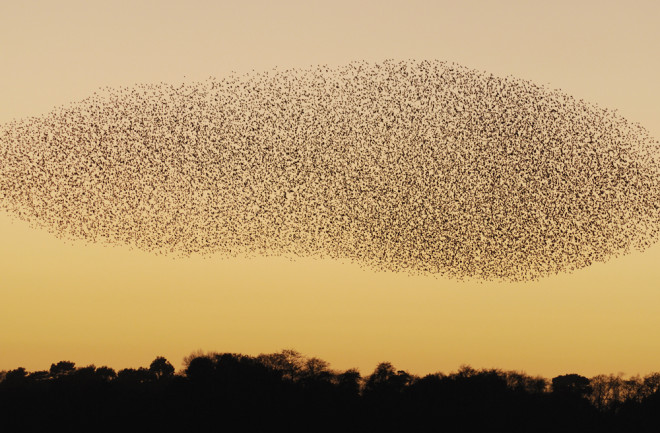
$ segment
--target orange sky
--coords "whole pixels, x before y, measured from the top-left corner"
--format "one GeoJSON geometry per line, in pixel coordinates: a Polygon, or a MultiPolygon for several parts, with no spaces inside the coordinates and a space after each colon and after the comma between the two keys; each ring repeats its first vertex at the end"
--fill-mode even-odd
{"type": "MultiPolygon", "coordinates": [[[[43,369],[62,359],[120,368],[147,364],[161,354],[180,367],[181,358],[197,349],[255,354],[290,348],[325,359],[338,369],[357,367],[366,375],[382,360],[415,373],[455,370],[461,364],[522,370],[547,376],[572,372],[588,375],[623,372],[633,374],[660,370],[660,245],[567,275],[517,284],[465,282],[364,270],[353,264],[319,260],[190,258],[178,259],[153,255],[123,247],[108,247],[61,240],[0,213],[0,370],[14,368],[43,369]]],[[[550,86],[611,109],[644,126],[659,138],[660,5],[653,1],[636,1],[633,7],[614,1],[500,2],[343,1],[327,2],[193,2],[62,2],[2,2],[0,11],[0,122],[50,111],[53,107],[83,98],[101,86],[118,86],[144,82],[182,82],[237,72],[324,64],[337,65],[360,59],[441,59],[503,76],[510,75],[550,86]]]]}

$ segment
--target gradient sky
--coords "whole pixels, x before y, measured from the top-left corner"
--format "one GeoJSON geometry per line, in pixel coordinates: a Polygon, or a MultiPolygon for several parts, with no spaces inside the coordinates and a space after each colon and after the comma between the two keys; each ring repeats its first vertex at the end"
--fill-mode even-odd
{"type": "MultiPolygon", "coordinates": [[[[325,260],[187,258],[157,256],[121,246],[112,247],[65,241],[0,212],[0,370],[13,368],[42,369],[62,359],[117,368],[144,366],[160,354],[180,367],[182,358],[195,350],[257,354],[289,348],[325,359],[336,369],[357,367],[366,375],[382,360],[417,374],[455,370],[462,364],[520,370],[549,377],[574,372],[589,376],[601,373],[643,374],[660,370],[660,245],[571,273],[526,283],[457,282],[445,279],[365,270],[354,264],[325,260]]],[[[0,2],[0,123],[27,116],[39,115],[87,96],[102,86],[127,86],[137,83],[194,81],[225,74],[321,64],[338,65],[355,60],[440,59],[503,76],[525,78],[615,110],[660,139],[660,3],[653,1],[338,1],[224,1],[0,2]]]]}

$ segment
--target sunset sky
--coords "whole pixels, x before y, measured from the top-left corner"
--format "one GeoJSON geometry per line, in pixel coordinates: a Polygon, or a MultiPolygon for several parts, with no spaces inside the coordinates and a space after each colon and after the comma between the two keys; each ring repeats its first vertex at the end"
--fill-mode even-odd
{"type": "MultiPolygon", "coordinates": [[[[196,350],[258,354],[289,348],[327,360],[336,370],[357,367],[366,375],[382,360],[417,374],[455,370],[462,364],[524,371],[549,377],[572,372],[590,376],[602,373],[643,374],[660,370],[660,245],[567,274],[521,283],[460,281],[368,270],[352,263],[327,260],[276,258],[239,259],[159,256],[124,246],[106,246],[62,239],[0,211],[0,371],[14,368],[45,369],[60,359],[119,368],[144,366],[161,354],[179,368],[183,357],[196,350]]],[[[660,4],[655,1],[426,1],[225,1],[1,2],[0,7],[0,123],[44,113],[87,96],[100,87],[163,82],[179,83],[271,69],[345,64],[355,60],[439,59],[502,76],[522,78],[616,110],[660,139],[660,4]]]]}

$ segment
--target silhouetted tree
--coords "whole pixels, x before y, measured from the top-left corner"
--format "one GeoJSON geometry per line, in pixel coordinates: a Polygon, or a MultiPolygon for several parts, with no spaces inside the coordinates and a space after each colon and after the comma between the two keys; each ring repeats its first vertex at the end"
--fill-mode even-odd
{"type": "Polygon", "coordinates": [[[335,379],[340,392],[344,396],[350,398],[359,397],[361,378],[360,372],[356,369],[349,369],[344,372],[337,375],[335,379]]]}
{"type": "Polygon", "coordinates": [[[42,370],[40,371],[30,372],[28,375],[28,380],[33,381],[40,381],[47,380],[50,376],[50,375],[49,371],[42,370]]]}
{"type": "Polygon", "coordinates": [[[644,377],[643,381],[644,391],[644,396],[650,396],[660,391],[660,373],[652,373],[644,377]]]}
{"type": "Polygon", "coordinates": [[[413,382],[413,377],[406,372],[401,370],[397,371],[391,363],[387,362],[379,363],[371,375],[366,378],[363,395],[365,399],[365,404],[371,418],[379,421],[375,427],[379,430],[386,428],[392,428],[399,430],[404,427],[401,423],[406,418],[403,414],[407,412],[404,397],[404,389],[413,382]]]}
{"type": "Polygon", "coordinates": [[[151,381],[152,376],[150,371],[145,368],[141,367],[137,369],[131,368],[127,368],[120,370],[117,374],[117,379],[120,383],[129,384],[139,384],[151,381]]]}
{"type": "Polygon", "coordinates": [[[96,374],[101,378],[106,381],[112,380],[112,379],[116,378],[117,374],[114,369],[111,368],[106,366],[103,366],[96,368],[96,374]]]}
{"type": "Polygon", "coordinates": [[[218,429],[220,420],[227,425],[240,425],[242,431],[338,431],[419,432],[423,431],[498,432],[601,432],[614,433],[655,432],[660,424],[660,373],[625,378],[621,375],[600,375],[590,379],[574,374],[554,377],[551,389],[546,379],[521,373],[464,366],[450,374],[436,373],[419,378],[386,362],[380,363],[364,381],[357,369],[334,372],[326,361],[313,357],[308,358],[293,350],[253,357],[232,353],[197,353],[187,357],[183,374],[176,375],[173,366],[163,357],[156,357],[149,367],[123,369],[117,373],[111,368],[91,365],[77,368],[70,360],[52,364],[50,370],[28,372],[24,367],[0,373],[0,431],[42,431],[53,430],[80,431],[213,431],[218,429]]]}
{"type": "Polygon", "coordinates": [[[170,362],[163,357],[159,356],[150,364],[149,370],[154,376],[158,380],[171,377],[174,373],[175,369],[170,362]]]}
{"type": "Polygon", "coordinates": [[[10,385],[16,385],[25,383],[27,381],[28,373],[24,367],[19,367],[16,369],[6,372],[3,383],[10,385]]]}
{"type": "Polygon", "coordinates": [[[67,374],[75,370],[75,363],[70,361],[61,361],[56,364],[51,364],[50,371],[50,375],[53,377],[61,376],[62,375],[67,374]]]}
{"type": "Polygon", "coordinates": [[[295,350],[289,349],[284,349],[280,353],[266,354],[262,354],[257,357],[257,360],[264,365],[273,370],[281,372],[283,378],[294,381],[300,378],[305,362],[305,357],[295,350]]]}
{"type": "Polygon", "coordinates": [[[411,383],[413,377],[406,372],[401,370],[397,371],[391,363],[387,362],[384,362],[379,364],[371,375],[367,379],[365,385],[365,394],[394,395],[401,392],[403,388],[411,383]]]}
{"type": "Polygon", "coordinates": [[[314,382],[325,382],[329,383],[334,375],[329,368],[329,363],[318,358],[308,358],[301,369],[300,374],[300,378],[307,383],[314,382]]]}
{"type": "Polygon", "coordinates": [[[199,356],[189,361],[185,373],[188,378],[194,381],[206,381],[210,380],[213,376],[214,370],[215,365],[213,360],[208,356],[199,356]]]}
{"type": "Polygon", "coordinates": [[[591,391],[590,380],[583,376],[576,374],[568,374],[555,377],[552,380],[552,389],[553,393],[573,396],[582,398],[588,395],[591,391]]]}
{"type": "Polygon", "coordinates": [[[539,394],[545,392],[549,385],[547,379],[540,377],[531,377],[523,373],[511,371],[504,373],[507,383],[507,387],[513,390],[530,393],[531,394],[539,394]]]}

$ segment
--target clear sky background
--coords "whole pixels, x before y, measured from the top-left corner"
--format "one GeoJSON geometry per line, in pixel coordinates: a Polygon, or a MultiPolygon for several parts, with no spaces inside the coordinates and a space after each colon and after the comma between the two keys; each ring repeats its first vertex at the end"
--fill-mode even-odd
{"type": "MultiPolygon", "coordinates": [[[[520,370],[547,376],[574,372],[589,376],[601,373],[643,374],[660,370],[660,245],[575,272],[526,283],[463,282],[366,270],[353,264],[324,260],[190,258],[180,259],[153,255],[121,246],[109,247],[62,240],[0,212],[0,370],[14,368],[47,369],[51,362],[67,359],[82,365],[93,363],[118,368],[144,366],[160,354],[180,367],[182,358],[195,350],[257,354],[291,348],[325,359],[336,369],[357,367],[366,375],[382,360],[417,374],[455,370],[462,364],[520,370]]],[[[4,1],[0,3],[0,124],[19,117],[45,114],[55,107],[84,98],[102,86],[123,86],[137,83],[193,81],[236,73],[322,64],[339,65],[355,60],[440,59],[499,75],[527,79],[616,110],[660,139],[660,2],[654,1],[306,1],[42,1],[4,1]]]]}

